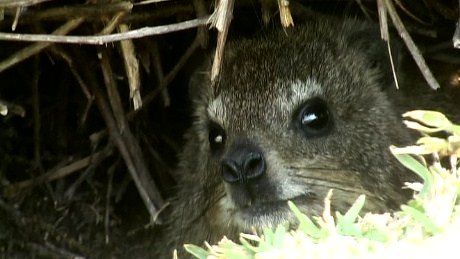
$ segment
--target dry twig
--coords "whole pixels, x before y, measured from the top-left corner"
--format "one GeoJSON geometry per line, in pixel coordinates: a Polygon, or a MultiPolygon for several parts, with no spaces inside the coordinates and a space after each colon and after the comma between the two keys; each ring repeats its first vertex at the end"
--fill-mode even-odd
{"type": "Polygon", "coordinates": [[[453,40],[452,38],[454,48],[460,48],[460,0],[459,1],[459,11],[458,18],[456,26],[456,29],[453,36],[453,40]]]}
{"type": "MultiPolygon", "coordinates": [[[[164,78],[160,83],[160,84],[155,90],[150,93],[149,93],[144,97],[143,102],[145,104],[149,103],[170,84],[192,55],[200,45],[200,40],[197,36],[192,43],[187,49],[183,55],[176,64],[173,68],[164,78]]],[[[131,113],[127,116],[129,117],[134,116],[135,113],[131,113]]]]}
{"type": "Polygon", "coordinates": [[[209,19],[211,23],[211,27],[215,27],[218,31],[217,41],[217,45],[211,72],[211,80],[213,83],[220,72],[221,65],[224,52],[225,43],[227,38],[229,28],[232,18],[233,14],[234,0],[221,0],[216,8],[214,12],[209,19]]]}
{"type": "Polygon", "coordinates": [[[107,148],[102,151],[98,152],[67,165],[57,168],[35,178],[15,183],[11,185],[6,187],[3,191],[3,196],[8,197],[12,197],[22,189],[26,188],[43,183],[52,181],[63,178],[69,175],[79,171],[87,167],[92,163],[97,163],[101,161],[112,154],[112,148],[107,148]]]}
{"type": "MultiPolygon", "coordinates": [[[[125,66],[126,75],[127,75],[130,92],[130,97],[133,102],[134,110],[138,109],[142,106],[142,102],[140,92],[140,82],[139,67],[139,63],[136,57],[134,44],[133,44],[132,40],[125,40],[120,42],[125,66]]],[[[125,24],[121,24],[119,27],[120,32],[124,33],[128,31],[128,26],[125,24]]]]}
{"type": "MultiPolygon", "coordinates": [[[[200,47],[200,41],[199,37],[196,37],[176,64],[166,76],[160,81],[158,86],[151,92],[146,94],[142,101],[146,105],[153,101],[157,96],[165,90],[174,79],[190,58],[193,53],[200,47]]],[[[98,141],[102,138],[106,136],[107,131],[105,129],[91,135],[92,141],[98,141]]],[[[127,116],[128,119],[132,119],[140,110],[133,110],[128,113],[127,116]]]]}
{"type": "Polygon", "coordinates": [[[108,179],[106,195],[105,213],[104,218],[105,241],[106,244],[109,244],[110,240],[110,211],[111,213],[110,204],[112,194],[113,184],[113,177],[116,166],[114,165],[109,168],[108,173],[108,179]]]}
{"type": "Polygon", "coordinates": [[[51,1],[53,0],[0,0],[0,8],[7,7],[25,7],[34,5],[45,2],[51,1]]]}
{"type": "Polygon", "coordinates": [[[391,50],[390,40],[389,33],[387,15],[387,10],[383,5],[383,0],[377,0],[378,8],[379,21],[380,27],[381,37],[387,44],[388,53],[390,60],[392,72],[396,88],[399,89],[399,84],[398,79],[396,73],[393,57],[391,50]]]}
{"type": "Polygon", "coordinates": [[[25,24],[30,22],[49,21],[57,21],[68,20],[77,18],[81,17],[85,17],[85,21],[90,21],[95,20],[99,21],[103,18],[114,14],[120,12],[128,13],[132,11],[133,6],[132,2],[122,1],[113,3],[109,2],[99,3],[95,4],[69,5],[40,9],[29,10],[21,16],[20,24],[25,24]]]}
{"type": "Polygon", "coordinates": [[[289,27],[294,25],[293,19],[289,8],[289,0],[277,0],[278,4],[279,11],[280,15],[281,23],[283,27],[289,27]]]}
{"type": "Polygon", "coordinates": [[[391,17],[392,21],[415,61],[423,75],[425,79],[432,89],[437,89],[441,87],[434,77],[431,71],[427,65],[419,49],[415,44],[397,13],[395,8],[391,0],[384,0],[383,5],[379,5],[379,8],[386,8],[388,13],[391,17]]]}
{"type": "MultiPolygon", "coordinates": [[[[195,8],[196,12],[196,16],[200,18],[200,17],[204,17],[208,16],[208,14],[206,6],[204,2],[204,0],[193,0],[193,4],[195,8]]],[[[199,27],[198,30],[198,36],[200,39],[202,48],[206,48],[208,43],[209,33],[209,31],[204,27],[199,27]]]]}
{"type": "Polygon", "coordinates": [[[162,207],[164,203],[155,183],[151,178],[138,143],[136,139],[131,132],[123,111],[120,97],[116,88],[107,54],[104,49],[100,49],[101,62],[101,66],[106,87],[111,106],[111,110],[108,106],[103,95],[97,85],[93,85],[93,91],[95,95],[97,104],[109,130],[109,135],[121,154],[128,168],[128,170],[136,185],[141,197],[151,216],[152,221],[157,218],[158,208],[162,207]]]}
{"type": "MultiPolygon", "coordinates": [[[[8,58],[0,62],[0,72],[1,72],[18,63],[38,53],[52,44],[48,42],[37,42],[19,51],[12,55],[8,58]]],[[[64,35],[76,28],[83,23],[84,19],[82,18],[76,18],[78,19],[71,20],[66,23],[60,27],[52,33],[54,35],[45,35],[49,37],[60,35],[64,35]]],[[[1,35],[0,38],[1,41],[1,35]]]]}
{"type": "Polygon", "coordinates": [[[0,115],[7,116],[5,115],[12,114],[17,115],[21,117],[24,117],[26,113],[24,108],[21,106],[5,101],[0,99],[0,115]]]}
{"type": "Polygon", "coordinates": [[[0,32],[0,40],[9,41],[21,41],[44,42],[64,43],[75,44],[85,44],[100,45],[112,42],[140,38],[150,36],[159,35],[189,29],[208,24],[208,17],[204,17],[187,21],[166,25],[151,27],[145,27],[133,30],[123,33],[119,33],[107,35],[74,36],[66,36],[43,34],[26,34],[8,33],[0,32]]]}
{"type": "Polygon", "coordinates": [[[421,24],[425,25],[429,25],[429,23],[424,21],[419,18],[404,6],[404,4],[400,1],[402,0],[394,0],[395,2],[399,7],[407,16],[412,18],[414,20],[420,23],[421,24]]]}
{"type": "MultiPolygon", "coordinates": [[[[434,0],[427,0],[428,5],[442,15],[443,17],[452,21],[454,21],[457,19],[457,15],[454,8],[449,7],[444,5],[443,2],[444,1],[434,0]]],[[[459,9],[460,7],[460,6],[458,7],[459,9]]]]}
{"type": "Polygon", "coordinates": [[[39,86],[39,68],[38,70],[39,57],[37,56],[34,61],[34,66],[35,70],[32,78],[32,88],[33,110],[33,114],[34,128],[33,132],[34,146],[34,156],[35,164],[41,169],[41,157],[40,152],[41,148],[40,133],[41,129],[40,108],[39,86]]]}
{"type": "MultiPolygon", "coordinates": [[[[155,41],[153,44],[151,44],[150,50],[152,53],[153,62],[154,70],[156,76],[158,80],[158,84],[161,85],[161,84],[164,79],[164,72],[161,63],[161,53],[159,49],[158,45],[155,41]]],[[[171,102],[167,88],[163,88],[162,95],[163,103],[165,107],[169,107],[171,102]]],[[[196,36],[201,38],[201,43],[203,43],[203,38],[202,34],[198,31],[198,34],[202,36],[196,36]]]]}

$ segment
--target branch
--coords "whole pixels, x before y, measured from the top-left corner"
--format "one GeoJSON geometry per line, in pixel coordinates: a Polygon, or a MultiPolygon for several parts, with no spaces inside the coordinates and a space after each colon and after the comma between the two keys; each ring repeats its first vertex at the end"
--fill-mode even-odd
{"type": "Polygon", "coordinates": [[[423,56],[418,48],[415,44],[397,13],[395,8],[391,0],[385,0],[385,5],[394,25],[407,47],[419,68],[425,79],[432,89],[436,90],[441,87],[434,77],[431,71],[427,65],[423,56]]]}
{"type": "Polygon", "coordinates": [[[79,171],[91,165],[91,163],[96,163],[102,160],[111,155],[113,151],[111,147],[110,147],[103,150],[88,156],[69,164],[56,169],[51,170],[40,176],[20,182],[14,183],[8,186],[6,186],[2,192],[2,195],[6,197],[12,197],[16,194],[21,190],[25,188],[47,182],[49,182],[63,178],[69,175],[79,171]]]}
{"type": "Polygon", "coordinates": [[[8,33],[0,32],[0,40],[9,41],[22,41],[45,42],[61,43],[80,44],[102,45],[103,44],[124,40],[140,38],[149,36],[158,35],[194,28],[200,26],[207,25],[208,23],[209,16],[206,17],[168,25],[164,25],[152,27],[145,27],[129,31],[107,35],[76,36],[66,36],[42,34],[26,34],[8,33]]]}
{"type": "Polygon", "coordinates": [[[459,1],[459,15],[458,20],[456,25],[456,29],[453,36],[453,40],[452,38],[454,48],[460,48],[460,0],[459,1]]]}
{"type": "MultiPolygon", "coordinates": [[[[52,44],[48,42],[39,42],[26,47],[12,55],[8,58],[0,62],[0,72],[1,72],[14,65],[38,53],[52,44]]],[[[47,35],[48,38],[54,36],[59,37],[63,37],[58,35],[63,35],[78,27],[84,20],[83,18],[78,18],[69,21],[54,31],[53,34],[57,34],[55,35],[47,35]]],[[[1,41],[1,35],[0,38],[1,41]]]]}
{"type": "Polygon", "coordinates": [[[211,75],[211,80],[213,83],[220,72],[221,65],[224,52],[224,48],[226,41],[230,25],[233,15],[234,0],[221,0],[216,7],[214,12],[209,19],[211,26],[216,28],[218,31],[217,41],[217,45],[212,66],[211,75]]]}
{"type": "Polygon", "coordinates": [[[0,8],[7,7],[23,7],[30,6],[44,2],[52,1],[50,0],[1,0],[0,3],[0,8]]]}

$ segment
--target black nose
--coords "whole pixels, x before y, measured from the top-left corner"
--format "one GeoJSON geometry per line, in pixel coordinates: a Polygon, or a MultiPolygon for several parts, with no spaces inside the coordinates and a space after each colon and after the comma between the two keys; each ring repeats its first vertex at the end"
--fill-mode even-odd
{"type": "Polygon", "coordinates": [[[222,161],[222,170],[223,178],[226,182],[231,183],[246,183],[251,180],[254,180],[264,175],[266,170],[266,166],[265,162],[264,157],[258,148],[252,145],[244,144],[235,147],[226,155],[222,161]]]}

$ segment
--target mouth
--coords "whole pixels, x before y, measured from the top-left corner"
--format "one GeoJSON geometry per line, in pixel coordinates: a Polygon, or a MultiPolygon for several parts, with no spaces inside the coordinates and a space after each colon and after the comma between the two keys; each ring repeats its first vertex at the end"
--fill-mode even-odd
{"type": "Polygon", "coordinates": [[[283,200],[270,201],[258,202],[254,202],[249,205],[238,208],[236,213],[237,215],[245,225],[251,228],[262,229],[268,227],[273,227],[287,222],[292,223],[294,218],[292,212],[288,206],[288,201],[292,201],[297,206],[305,206],[311,204],[314,199],[311,194],[303,194],[289,199],[283,200]]]}
{"type": "Polygon", "coordinates": [[[288,209],[288,201],[294,202],[295,204],[300,203],[305,203],[312,200],[312,194],[303,194],[289,199],[284,200],[266,201],[260,202],[256,201],[246,206],[240,207],[239,210],[247,214],[250,214],[254,216],[265,216],[270,214],[275,213],[281,210],[288,209]]]}

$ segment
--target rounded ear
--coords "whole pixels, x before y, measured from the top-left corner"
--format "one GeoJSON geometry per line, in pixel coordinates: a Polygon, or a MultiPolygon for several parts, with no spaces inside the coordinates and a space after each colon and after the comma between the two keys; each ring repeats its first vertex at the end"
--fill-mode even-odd
{"type": "Polygon", "coordinates": [[[371,27],[367,27],[350,34],[348,40],[349,44],[365,55],[369,68],[375,71],[377,79],[381,82],[384,89],[388,86],[391,86],[394,82],[393,68],[396,73],[400,67],[400,63],[402,49],[402,45],[398,37],[390,37],[390,47],[393,64],[391,62],[387,43],[380,36],[380,32],[378,28],[371,27]]]}

